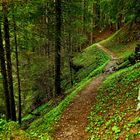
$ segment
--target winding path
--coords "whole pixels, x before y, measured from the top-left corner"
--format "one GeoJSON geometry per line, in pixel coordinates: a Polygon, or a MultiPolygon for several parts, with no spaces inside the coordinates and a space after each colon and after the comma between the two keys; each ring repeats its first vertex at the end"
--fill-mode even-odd
{"type": "Polygon", "coordinates": [[[117,56],[112,52],[98,43],[95,45],[100,49],[101,49],[109,55],[111,59],[110,61],[105,68],[105,71],[110,69],[112,66],[116,66],[116,64],[118,60],[117,56]]]}
{"type": "MultiPolygon", "coordinates": [[[[107,75],[103,73],[98,77],[92,80],[90,84],[77,95],[72,102],[65,111],[64,111],[60,120],[56,126],[55,129],[54,140],[84,140],[88,139],[88,133],[85,132],[85,127],[86,127],[88,122],[87,117],[89,114],[91,110],[91,107],[95,104],[96,100],[96,98],[97,90],[102,82],[106,76],[107,75]]],[[[111,52],[99,44],[97,44],[97,47],[101,49],[111,56],[111,60],[110,61],[105,68],[106,70],[115,65],[116,61],[116,56],[111,52]]]]}

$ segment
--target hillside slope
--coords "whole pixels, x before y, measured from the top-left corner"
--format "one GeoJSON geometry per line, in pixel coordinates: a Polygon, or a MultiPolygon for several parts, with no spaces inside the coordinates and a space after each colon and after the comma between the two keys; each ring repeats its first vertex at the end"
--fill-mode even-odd
{"type": "Polygon", "coordinates": [[[134,50],[136,46],[136,44],[140,43],[140,28],[139,23],[135,23],[131,24],[128,24],[123,27],[115,33],[108,38],[100,42],[100,44],[107,48],[111,51],[115,53],[117,56],[118,57],[124,59],[128,57],[130,55],[131,55],[134,50]]]}
{"type": "Polygon", "coordinates": [[[97,45],[92,45],[84,50],[83,52],[73,58],[75,59],[73,60],[76,65],[81,65],[83,66],[80,70],[75,73],[76,77],[75,82],[75,86],[71,89],[67,91],[68,96],[67,96],[61,101],[59,101],[59,104],[56,104],[55,101],[51,100],[51,101],[41,106],[33,111],[33,114],[40,114],[40,116],[34,117],[36,116],[30,114],[24,117],[23,119],[23,123],[25,123],[21,126],[21,130],[20,128],[16,123],[12,122],[7,123],[4,121],[0,121],[1,122],[0,126],[2,127],[0,135],[1,140],[2,139],[8,139],[12,137],[12,139],[30,140],[31,139],[35,140],[38,139],[51,139],[50,135],[51,135],[54,130],[54,125],[60,118],[65,108],[67,108],[73,99],[94,77],[101,73],[103,69],[108,62],[109,61],[109,57],[105,52],[100,49],[95,46],[97,45]],[[22,128],[24,129],[26,130],[22,130],[22,128]],[[25,126],[23,125],[26,124],[25,126]]]}
{"type": "Polygon", "coordinates": [[[133,27],[132,34],[128,27],[130,26],[127,26],[118,31],[113,35],[109,38],[101,42],[101,44],[111,51],[117,56],[120,58],[118,65],[118,66],[119,69],[114,73],[109,75],[105,80],[100,86],[97,97],[96,98],[96,105],[93,106],[92,111],[88,118],[89,120],[89,124],[86,129],[91,135],[90,139],[93,140],[107,139],[108,140],[117,139],[122,140],[126,139],[127,140],[139,140],[140,138],[140,112],[136,111],[138,102],[138,99],[137,101],[140,85],[140,63],[138,62],[135,64],[130,64],[128,57],[132,55],[130,54],[134,54],[134,52],[135,48],[140,41],[139,40],[140,35],[139,32],[140,31],[138,26],[137,25],[133,27]],[[124,65],[122,64],[126,62],[128,63],[122,67],[120,66],[119,65],[124,65]],[[138,33],[134,35],[134,33],[138,33]]]}

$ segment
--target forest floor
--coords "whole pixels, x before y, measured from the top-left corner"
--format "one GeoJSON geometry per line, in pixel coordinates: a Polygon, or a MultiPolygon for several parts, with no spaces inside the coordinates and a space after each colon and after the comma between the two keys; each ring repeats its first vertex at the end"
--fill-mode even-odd
{"type": "Polygon", "coordinates": [[[107,75],[109,72],[110,74],[110,68],[111,68],[116,65],[117,59],[117,58],[114,53],[110,52],[110,51],[99,44],[96,44],[98,48],[102,49],[104,51],[109,55],[111,59],[110,61],[105,68],[105,72],[101,74],[97,77],[92,80],[89,85],[78,94],[74,99],[67,109],[64,111],[60,120],[56,125],[55,128],[54,140],[84,140],[88,139],[88,133],[85,132],[85,127],[86,127],[88,122],[87,118],[89,114],[91,111],[92,106],[96,103],[96,99],[97,91],[99,87],[107,75]]]}
{"type": "Polygon", "coordinates": [[[95,42],[99,42],[106,39],[113,34],[113,31],[111,29],[107,29],[103,31],[97,31],[94,33],[93,34],[93,39],[95,42]],[[97,32],[98,32],[98,33],[97,34],[97,32]]]}

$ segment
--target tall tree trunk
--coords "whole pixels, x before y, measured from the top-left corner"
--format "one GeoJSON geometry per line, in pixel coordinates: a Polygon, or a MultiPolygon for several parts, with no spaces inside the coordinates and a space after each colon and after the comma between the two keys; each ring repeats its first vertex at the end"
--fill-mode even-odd
{"type": "MultiPolygon", "coordinates": [[[[47,36],[48,40],[47,44],[46,48],[47,46],[47,56],[48,62],[52,61],[51,60],[51,51],[52,45],[51,47],[52,41],[51,43],[51,38],[49,38],[50,36],[50,30],[51,26],[50,28],[51,23],[50,20],[50,16],[47,14],[50,12],[49,9],[49,3],[47,3],[46,11],[46,15],[48,16],[45,16],[46,20],[45,18],[45,23],[47,27],[47,36]]],[[[48,64],[48,66],[49,68],[47,72],[48,74],[48,83],[47,88],[48,100],[50,100],[53,96],[53,94],[51,90],[51,80],[50,79],[52,78],[50,78],[52,75],[51,69],[52,67],[50,64],[49,62],[48,64]]]]}
{"type": "Polygon", "coordinates": [[[20,125],[21,123],[21,85],[20,82],[21,84],[20,80],[19,67],[19,60],[18,51],[17,36],[17,32],[16,21],[14,16],[13,14],[13,19],[14,29],[14,33],[15,47],[16,62],[16,71],[18,86],[18,121],[20,125]]]}
{"type": "Polygon", "coordinates": [[[1,28],[1,20],[0,22],[0,61],[1,71],[3,79],[4,94],[5,99],[6,111],[6,118],[7,120],[11,119],[10,105],[10,101],[8,87],[8,83],[6,70],[5,57],[3,45],[3,42],[1,28]]]}
{"type": "Polygon", "coordinates": [[[55,2],[55,6],[56,22],[56,26],[55,41],[55,95],[60,95],[61,93],[61,0],[56,0],[55,2]]]}
{"type": "Polygon", "coordinates": [[[95,12],[94,6],[95,4],[93,2],[92,7],[92,13],[93,17],[91,21],[91,27],[92,25],[91,30],[91,40],[90,38],[91,44],[92,44],[94,40],[93,34],[95,25],[95,20],[94,16],[95,12]]]}
{"type": "Polygon", "coordinates": [[[68,51],[69,55],[69,64],[70,76],[71,86],[73,86],[73,76],[72,63],[72,52],[73,54],[72,49],[71,38],[71,34],[69,32],[69,42],[68,40],[69,44],[68,49],[69,53],[68,51]]]}
{"type": "Polygon", "coordinates": [[[85,25],[86,19],[86,0],[83,0],[83,33],[85,36],[86,32],[86,23],[85,25]]]}
{"type": "MultiPolygon", "coordinates": [[[[21,84],[19,70],[19,61],[18,50],[17,35],[17,29],[16,20],[14,15],[14,13],[12,17],[13,19],[14,33],[15,48],[16,63],[16,71],[18,86],[18,121],[20,125],[21,123],[21,84]]],[[[14,0],[12,0],[13,6],[13,11],[15,14],[14,6],[15,8],[15,5],[14,0]]]]}
{"type": "Polygon", "coordinates": [[[16,121],[16,117],[15,104],[14,95],[13,88],[13,84],[12,69],[11,57],[10,42],[9,27],[9,22],[7,17],[8,13],[8,5],[7,0],[3,0],[2,3],[3,10],[4,20],[4,29],[5,45],[6,52],[7,66],[8,82],[9,91],[10,99],[11,115],[11,120],[16,121]]]}

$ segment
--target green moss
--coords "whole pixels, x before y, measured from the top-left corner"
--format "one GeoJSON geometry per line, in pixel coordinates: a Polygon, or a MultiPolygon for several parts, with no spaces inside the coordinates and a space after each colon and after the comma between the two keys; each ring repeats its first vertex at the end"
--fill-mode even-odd
{"type": "MultiPolygon", "coordinates": [[[[81,81],[85,78],[96,69],[97,69],[109,60],[109,56],[103,51],[101,49],[97,48],[95,44],[92,45],[84,50],[83,51],[83,52],[77,54],[73,59],[73,64],[77,66],[81,66],[81,67],[78,71],[74,71],[73,69],[73,81],[74,85],[75,85],[81,81]]],[[[68,80],[69,78],[65,79],[63,79],[62,84],[64,88],[65,86],[65,90],[69,90],[67,89],[71,88],[70,83],[68,80]]],[[[93,74],[92,76],[94,76],[93,74]]]]}

